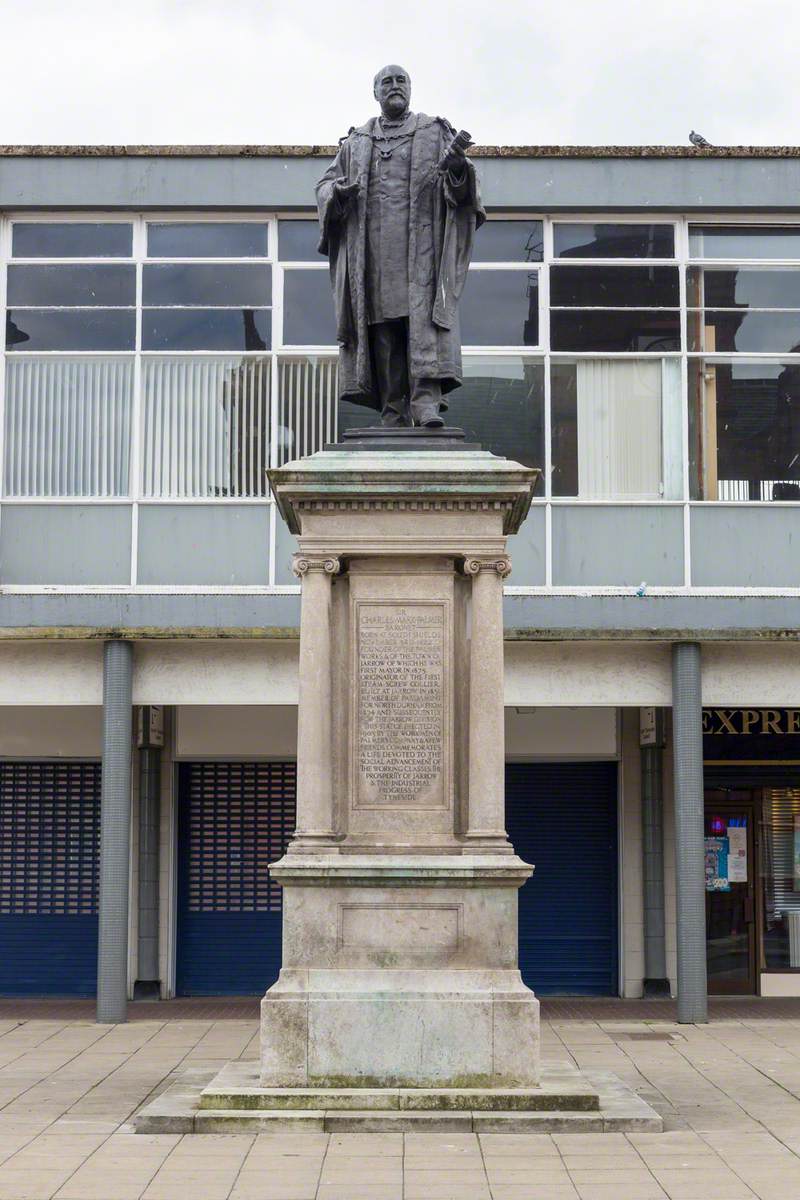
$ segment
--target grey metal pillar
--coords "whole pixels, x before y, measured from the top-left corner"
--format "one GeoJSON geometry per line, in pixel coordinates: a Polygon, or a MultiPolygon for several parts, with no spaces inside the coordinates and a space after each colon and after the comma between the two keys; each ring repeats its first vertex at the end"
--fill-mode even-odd
{"type": "Polygon", "coordinates": [[[643,849],[644,962],[644,997],[669,996],[670,990],[666,968],[664,896],[663,842],[663,750],[660,744],[641,746],[641,793],[643,849]]]}
{"type": "Polygon", "coordinates": [[[677,928],[678,1022],[695,1023],[708,1021],[707,990],[704,860],[704,803],[702,741],[701,652],[698,643],[676,643],[672,649],[673,730],[677,928]]]}
{"type": "Polygon", "coordinates": [[[132,643],[123,641],[108,641],[104,647],[103,684],[103,726],[97,1004],[97,1022],[112,1023],[125,1021],[127,1016],[128,917],[131,792],[132,690],[132,643]]]}
{"type": "Polygon", "coordinates": [[[161,752],[159,748],[144,747],[139,750],[138,891],[138,969],[134,993],[136,998],[157,998],[159,993],[159,850],[160,824],[161,752]]]}

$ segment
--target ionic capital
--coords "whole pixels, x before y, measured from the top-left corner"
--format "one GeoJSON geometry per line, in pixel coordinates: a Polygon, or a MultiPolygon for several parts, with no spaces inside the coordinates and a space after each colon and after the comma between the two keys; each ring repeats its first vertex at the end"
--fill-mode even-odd
{"type": "Polygon", "coordinates": [[[297,577],[302,579],[308,572],[319,571],[331,576],[338,574],[341,567],[340,559],[336,556],[312,557],[302,554],[294,554],[292,561],[292,571],[297,577]]]}
{"type": "Polygon", "coordinates": [[[506,578],[511,573],[511,559],[506,556],[496,558],[473,556],[469,556],[464,559],[463,569],[466,575],[476,576],[482,571],[495,571],[500,578],[506,578]]]}

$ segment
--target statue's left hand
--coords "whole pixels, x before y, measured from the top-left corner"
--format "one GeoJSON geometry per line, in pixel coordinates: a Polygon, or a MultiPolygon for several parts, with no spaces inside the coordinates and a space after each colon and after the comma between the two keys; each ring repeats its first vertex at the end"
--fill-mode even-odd
{"type": "Polygon", "coordinates": [[[444,169],[452,171],[459,176],[463,173],[466,157],[465,152],[457,143],[453,143],[450,148],[443,161],[444,169]]]}

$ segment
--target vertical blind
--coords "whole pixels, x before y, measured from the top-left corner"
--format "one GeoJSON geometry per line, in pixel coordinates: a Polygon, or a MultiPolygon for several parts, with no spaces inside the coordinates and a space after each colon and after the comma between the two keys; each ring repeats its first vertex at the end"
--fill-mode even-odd
{"type": "Polygon", "coordinates": [[[268,494],[266,472],[269,462],[270,361],[266,359],[177,357],[144,360],[142,367],[143,379],[142,494],[149,497],[213,498],[218,497],[264,497],[268,494]]]}
{"type": "Polygon", "coordinates": [[[290,359],[281,361],[279,367],[278,416],[278,465],[315,453],[326,444],[337,440],[337,359],[305,357],[297,360],[290,359]]]}
{"type": "Polygon", "coordinates": [[[579,361],[577,365],[577,407],[579,495],[583,497],[604,497],[633,496],[659,499],[662,484],[661,413],[661,362],[618,361],[595,361],[579,361]]]}
{"type": "Polygon", "coordinates": [[[4,462],[5,495],[17,497],[42,496],[63,497],[113,497],[128,493],[131,408],[133,384],[133,362],[129,359],[118,358],[10,359],[7,365],[4,462]]]}

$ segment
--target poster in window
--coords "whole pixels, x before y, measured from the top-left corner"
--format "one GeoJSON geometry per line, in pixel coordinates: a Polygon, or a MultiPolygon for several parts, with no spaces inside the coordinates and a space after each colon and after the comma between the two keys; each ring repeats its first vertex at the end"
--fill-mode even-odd
{"type": "Polygon", "coordinates": [[[729,845],[727,837],[706,837],[705,842],[705,885],[707,891],[730,891],[730,885],[728,874],[728,855],[729,845]]]}
{"type": "Polygon", "coordinates": [[[748,871],[747,856],[747,827],[728,826],[728,882],[733,883],[746,883],[748,871]]]}

